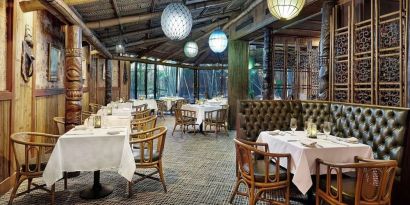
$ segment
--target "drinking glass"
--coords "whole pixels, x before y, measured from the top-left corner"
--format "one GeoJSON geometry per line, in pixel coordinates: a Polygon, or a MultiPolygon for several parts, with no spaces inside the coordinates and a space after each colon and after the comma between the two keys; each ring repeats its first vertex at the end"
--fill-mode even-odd
{"type": "Polygon", "coordinates": [[[290,125],[291,131],[292,129],[292,134],[295,135],[295,131],[297,128],[297,122],[296,118],[291,118],[290,125]]]}
{"type": "Polygon", "coordinates": [[[326,140],[330,134],[331,130],[331,123],[329,122],[324,122],[323,127],[323,131],[326,137],[326,140]]]}

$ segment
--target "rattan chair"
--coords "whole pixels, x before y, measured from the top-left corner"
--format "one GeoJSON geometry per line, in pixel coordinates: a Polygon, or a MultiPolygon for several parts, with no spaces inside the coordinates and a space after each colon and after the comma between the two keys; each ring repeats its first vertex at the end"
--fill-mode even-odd
{"type": "Polygon", "coordinates": [[[208,126],[212,129],[212,127],[215,127],[215,134],[217,134],[217,132],[220,132],[222,128],[223,128],[227,135],[228,134],[227,125],[227,123],[228,109],[217,109],[219,110],[210,111],[206,111],[205,113],[205,117],[203,127],[204,125],[204,130],[206,130],[208,126]]]}
{"type": "Polygon", "coordinates": [[[136,112],[139,112],[144,111],[148,109],[148,104],[143,104],[135,106],[132,107],[136,109],[136,112]]]}
{"type": "Polygon", "coordinates": [[[91,112],[91,113],[95,114],[99,111],[98,110],[102,108],[102,105],[94,103],[90,103],[89,106],[89,112],[91,112]]]}
{"type": "Polygon", "coordinates": [[[155,128],[157,119],[157,116],[150,116],[149,118],[145,120],[133,121],[131,123],[131,127],[133,132],[140,132],[148,130],[155,128]]]}
{"type": "Polygon", "coordinates": [[[132,114],[136,120],[148,117],[151,115],[151,111],[147,109],[148,110],[138,111],[132,114]]]}
{"type": "Polygon", "coordinates": [[[81,123],[84,124],[85,120],[90,117],[93,113],[88,111],[82,111],[81,116],[81,123]]]}
{"type": "Polygon", "coordinates": [[[172,134],[173,135],[176,128],[179,125],[182,130],[183,134],[187,130],[189,126],[192,126],[194,129],[194,133],[196,133],[196,112],[194,111],[179,109],[175,109],[175,122],[172,134]]]}
{"type": "Polygon", "coordinates": [[[291,155],[289,154],[269,153],[268,146],[266,143],[257,143],[239,140],[240,139],[234,139],[236,148],[236,157],[238,168],[237,180],[232,192],[230,202],[231,204],[236,194],[247,196],[250,205],[254,205],[259,200],[268,202],[271,204],[289,204],[290,190],[289,192],[290,184],[290,175],[291,155]],[[266,198],[267,192],[274,190],[282,190],[285,195],[284,202],[270,200],[266,198]],[[238,189],[241,183],[247,187],[247,193],[241,192],[238,189]],[[284,159],[287,164],[287,169],[285,170],[279,166],[284,159]],[[254,157],[258,154],[258,158],[254,157]]]}
{"type": "Polygon", "coordinates": [[[144,149],[134,149],[133,151],[137,170],[138,169],[155,169],[157,170],[147,175],[136,172],[134,173],[142,178],[132,182],[128,182],[128,188],[129,196],[133,195],[132,194],[132,185],[141,181],[148,178],[149,179],[160,181],[162,184],[164,191],[167,192],[163,171],[162,164],[162,156],[164,148],[165,141],[167,129],[166,127],[158,127],[156,128],[130,135],[131,139],[130,143],[132,147],[144,147],[144,149]],[[151,177],[155,174],[159,174],[159,178],[151,177]]]}
{"type": "Polygon", "coordinates": [[[63,135],[65,132],[65,118],[63,117],[54,117],[53,120],[55,123],[59,133],[59,135],[63,135]]]}
{"type": "Polygon", "coordinates": [[[157,113],[158,117],[163,117],[161,118],[165,119],[165,113],[167,110],[167,106],[166,102],[161,100],[157,100],[157,106],[158,108],[157,113]]]}
{"type": "Polygon", "coordinates": [[[342,205],[351,204],[360,205],[364,204],[369,205],[384,205],[391,204],[391,193],[397,167],[397,160],[368,160],[362,159],[355,157],[355,163],[343,164],[328,163],[320,159],[316,159],[316,204],[319,205],[323,201],[329,204],[336,205],[342,205]],[[343,174],[344,171],[348,171],[353,169],[355,172],[354,177],[349,174],[343,174]],[[320,168],[323,168],[322,165],[326,171],[325,175],[320,176],[320,168]]]}
{"type": "MultiPolygon", "coordinates": [[[[50,155],[60,135],[54,135],[42,133],[28,132],[21,132],[19,133],[15,133],[10,136],[13,152],[15,157],[16,167],[16,181],[12,190],[10,197],[9,204],[12,204],[14,198],[26,193],[28,193],[33,190],[40,189],[51,193],[51,203],[54,204],[55,202],[55,185],[52,186],[50,190],[45,188],[45,184],[43,185],[38,185],[32,182],[33,179],[42,177],[43,172],[45,168],[50,155]],[[17,194],[17,190],[23,181],[28,180],[27,191],[22,192],[17,194]],[[31,185],[35,186],[32,190],[31,185]]],[[[64,186],[66,189],[67,179],[66,174],[64,177],[64,186]]]]}

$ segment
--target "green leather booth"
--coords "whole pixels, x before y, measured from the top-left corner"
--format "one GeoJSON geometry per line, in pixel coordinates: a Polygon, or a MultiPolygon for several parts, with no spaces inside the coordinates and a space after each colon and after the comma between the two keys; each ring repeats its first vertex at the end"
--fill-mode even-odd
{"type": "Polygon", "coordinates": [[[239,101],[236,125],[237,138],[243,139],[251,141],[256,141],[261,131],[276,130],[290,130],[289,126],[291,117],[298,119],[298,130],[303,130],[304,122],[311,118],[317,125],[319,129],[324,121],[331,121],[333,124],[332,134],[339,137],[355,137],[362,143],[367,144],[372,147],[375,159],[397,160],[399,167],[397,171],[395,184],[393,194],[393,204],[400,204],[404,201],[410,202],[410,146],[409,133],[410,122],[409,109],[403,108],[355,104],[321,101],[309,101],[246,100],[239,101]]]}

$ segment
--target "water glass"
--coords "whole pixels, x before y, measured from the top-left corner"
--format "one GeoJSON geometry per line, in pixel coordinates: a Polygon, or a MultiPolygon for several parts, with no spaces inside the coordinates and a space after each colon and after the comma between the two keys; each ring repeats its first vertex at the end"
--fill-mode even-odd
{"type": "Polygon", "coordinates": [[[292,129],[292,134],[295,135],[295,132],[297,128],[297,122],[296,118],[291,118],[290,125],[291,131],[292,129]]]}
{"type": "Polygon", "coordinates": [[[331,132],[331,123],[329,122],[324,122],[323,127],[323,131],[326,137],[326,139],[327,139],[331,132]]]}

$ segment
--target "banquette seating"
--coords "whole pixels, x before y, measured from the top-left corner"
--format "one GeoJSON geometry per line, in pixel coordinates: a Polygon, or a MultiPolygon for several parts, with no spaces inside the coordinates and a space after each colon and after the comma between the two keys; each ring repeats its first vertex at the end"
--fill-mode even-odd
{"type": "Polygon", "coordinates": [[[352,104],[344,103],[321,101],[285,101],[271,100],[261,101],[246,100],[239,101],[236,125],[237,134],[237,138],[252,141],[256,141],[260,132],[268,130],[290,130],[289,126],[291,117],[298,119],[298,130],[302,130],[304,122],[311,118],[317,125],[319,130],[324,121],[329,121],[333,123],[332,134],[339,137],[353,137],[358,138],[361,143],[367,144],[372,147],[375,159],[390,160],[396,160],[398,165],[395,182],[393,190],[393,204],[400,204],[410,200],[410,196],[405,186],[410,184],[410,149],[409,130],[410,122],[409,109],[403,108],[387,107],[371,105],[352,104]]]}

